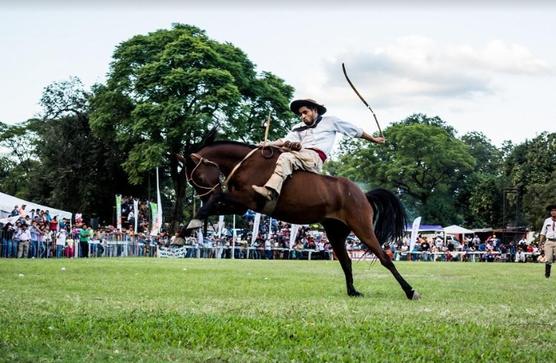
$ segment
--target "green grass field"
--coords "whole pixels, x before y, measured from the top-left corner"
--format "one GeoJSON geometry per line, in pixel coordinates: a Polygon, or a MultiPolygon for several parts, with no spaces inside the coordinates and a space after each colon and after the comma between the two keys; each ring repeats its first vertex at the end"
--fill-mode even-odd
{"type": "Polygon", "coordinates": [[[34,362],[41,361],[115,361],[152,362],[167,361],[192,362],[331,361],[394,361],[554,361],[556,354],[556,280],[543,277],[544,266],[539,264],[481,263],[396,263],[400,272],[424,297],[419,301],[409,301],[388,271],[378,263],[354,262],[355,285],[366,297],[353,299],[346,295],[343,274],[337,261],[176,260],[127,258],[123,259],[58,260],[0,260],[0,361],[34,362]]]}

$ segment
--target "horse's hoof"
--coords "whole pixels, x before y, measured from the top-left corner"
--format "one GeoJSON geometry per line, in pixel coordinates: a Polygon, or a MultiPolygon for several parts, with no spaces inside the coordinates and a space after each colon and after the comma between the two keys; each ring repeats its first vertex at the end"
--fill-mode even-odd
{"type": "Polygon", "coordinates": [[[365,296],[361,293],[355,290],[351,291],[348,291],[348,295],[351,297],[361,297],[365,296]]]}
{"type": "Polygon", "coordinates": [[[200,228],[203,226],[203,222],[201,220],[197,219],[192,219],[187,226],[186,229],[193,229],[200,228]]]}
{"type": "Polygon", "coordinates": [[[421,299],[421,295],[416,291],[414,291],[411,300],[419,300],[421,299]]]}

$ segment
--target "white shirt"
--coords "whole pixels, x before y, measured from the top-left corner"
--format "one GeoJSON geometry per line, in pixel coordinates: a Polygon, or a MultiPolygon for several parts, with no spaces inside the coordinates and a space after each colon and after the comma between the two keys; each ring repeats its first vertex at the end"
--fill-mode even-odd
{"type": "Polygon", "coordinates": [[[67,237],[67,235],[65,231],[63,232],[58,232],[56,241],[56,245],[60,245],[65,246],[67,237]]]}
{"type": "Polygon", "coordinates": [[[296,131],[294,130],[300,127],[306,127],[305,123],[301,122],[295,125],[282,141],[287,141],[300,142],[303,148],[316,148],[321,150],[328,156],[332,151],[337,133],[339,133],[353,137],[361,137],[364,130],[348,122],[342,120],[334,116],[322,116],[322,118],[316,127],[310,128],[300,131],[296,131]]]}
{"type": "Polygon", "coordinates": [[[20,241],[28,241],[31,239],[31,235],[29,230],[28,228],[24,230],[24,229],[20,228],[16,235],[20,241]]]}
{"type": "Polygon", "coordinates": [[[544,221],[542,229],[540,234],[545,236],[548,239],[556,239],[556,221],[555,221],[550,217],[544,221]]]}

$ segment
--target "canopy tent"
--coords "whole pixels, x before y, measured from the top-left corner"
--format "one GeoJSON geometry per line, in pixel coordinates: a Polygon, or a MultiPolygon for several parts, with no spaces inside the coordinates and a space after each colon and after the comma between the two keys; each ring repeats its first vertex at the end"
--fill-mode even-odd
{"type": "Polygon", "coordinates": [[[443,230],[445,234],[472,234],[475,232],[472,230],[470,230],[460,226],[454,225],[450,225],[452,226],[445,227],[443,230]]]}
{"type": "MultiPolygon", "coordinates": [[[[421,232],[441,232],[443,231],[443,227],[440,225],[432,225],[420,224],[419,227],[418,231],[421,232]]],[[[411,224],[407,224],[405,227],[405,231],[407,232],[412,230],[412,226],[411,224]]]]}
{"type": "Polygon", "coordinates": [[[51,217],[58,216],[58,219],[65,218],[71,221],[72,217],[72,213],[65,211],[34,203],[0,192],[0,211],[4,214],[9,215],[12,210],[16,206],[26,205],[26,212],[29,213],[29,211],[33,209],[48,210],[51,217]]]}

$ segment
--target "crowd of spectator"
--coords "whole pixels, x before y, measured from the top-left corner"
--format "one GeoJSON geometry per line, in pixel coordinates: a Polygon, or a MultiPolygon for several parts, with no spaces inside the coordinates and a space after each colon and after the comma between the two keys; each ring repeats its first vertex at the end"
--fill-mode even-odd
{"type": "MultiPolygon", "coordinates": [[[[48,210],[31,210],[27,212],[25,205],[15,207],[11,214],[16,220],[0,226],[0,256],[6,258],[50,258],[144,256],[169,256],[191,258],[233,258],[270,259],[332,259],[334,254],[324,232],[306,227],[300,227],[290,247],[291,225],[273,219],[271,228],[268,223],[262,223],[256,238],[252,238],[252,220],[245,229],[233,230],[230,226],[222,228],[218,234],[216,225],[207,235],[194,234],[182,227],[176,234],[170,235],[163,230],[154,236],[149,233],[148,202],[139,203],[137,233],[135,229],[135,216],[132,197],[124,197],[122,203],[122,227],[87,225],[78,214],[73,226],[68,219],[51,216],[48,210]]],[[[536,243],[530,243],[524,238],[503,243],[495,234],[482,241],[478,236],[468,237],[461,241],[450,236],[432,235],[426,236],[420,235],[411,251],[408,237],[384,246],[387,253],[393,260],[436,261],[509,261],[516,262],[537,261],[542,262],[543,256],[536,243]]],[[[349,252],[366,250],[357,238],[350,236],[346,241],[349,252]]]]}
{"type": "Polygon", "coordinates": [[[540,250],[536,242],[528,242],[524,235],[520,240],[514,239],[504,242],[494,234],[482,240],[476,235],[467,237],[460,241],[451,236],[447,236],[446,241],[442,235],[424,236],[420,235],[410,252],[410,244],[407,238],[385,246],[387,252],[393,259],[400,260],[445,261],[470,261],[493,262],[497,261],[512,262],[544,262],[544,254],[540,250]]]}

